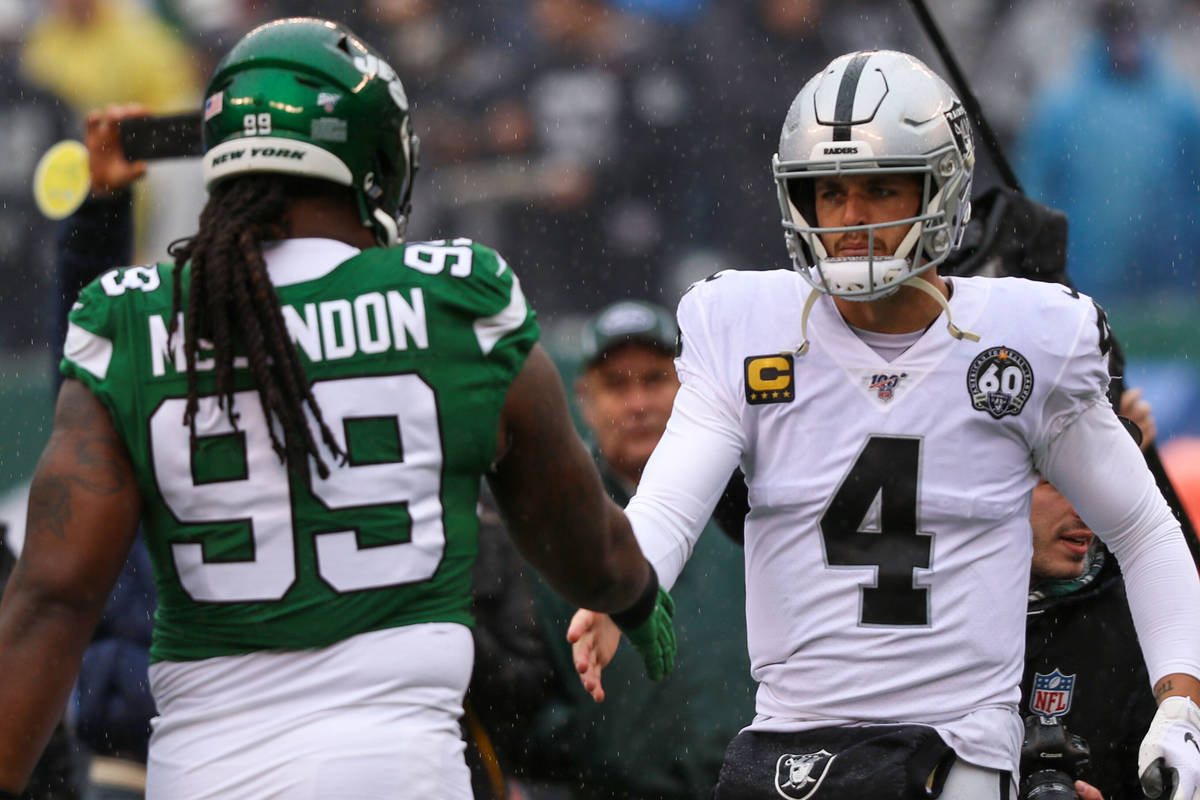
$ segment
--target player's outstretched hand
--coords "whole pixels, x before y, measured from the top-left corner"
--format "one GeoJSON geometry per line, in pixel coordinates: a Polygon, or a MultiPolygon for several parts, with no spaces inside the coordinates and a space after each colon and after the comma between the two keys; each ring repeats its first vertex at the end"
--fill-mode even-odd
{"type": "Polygon", "coordinates": [[[580,608],[573,617],[568,627],[567,640],[572,646],[573,660],[583,686],[596,702],[602,702],[605,696],[601,678],[603,669],[613,658],[620,642],[620,631],[608,615],[580,608]]]}
{"type": "Polygon", "coordinates": [[[1162,701],[1139,750],[1138,765],[1143,791],[1151,800],[1200,800],[1200,708],[1187,697],[1171,696],[1162,701]]]}
{"type": "Polygon", "coordinates": [[[89,113],[86,119],[85,142],[88,152],[92,193],[98,196],[105,196],[123,189],[145,173],[146,161],[129,161],[124,154],[120,138],[120,122],[124,119],[147,116],[145,107],[134,105],[110,105],[102,110],[89,113]]]}
{"type": "Polygon", "coordinates": [[[602,670],[611,662],[619,645],[622,631],[642,657],[647,675],[651,680],[660,680],[672,671],[677,647],[673,623],[674,603],[667,591],[658,586],[653,608],[648,616],[638,625],[620,629],[609,615],[584,609],[577,610],[568,627],[567,640],[572,646],[573,660],[583,686],[596,702],[602,702],[605,697],[602,681],[602,670]]]}

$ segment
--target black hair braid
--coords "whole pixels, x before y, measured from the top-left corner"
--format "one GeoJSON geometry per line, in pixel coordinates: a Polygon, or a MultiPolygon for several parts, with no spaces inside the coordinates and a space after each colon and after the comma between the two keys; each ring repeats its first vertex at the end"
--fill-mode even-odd
{"type": "Polygon", "coordinates": [[[259,321],[256,316],[254,307],[248,296],[248,282],[243,275],[238,275],[231,298],[236,308],[237,318],[242,321],[242,342],[245,348],[249,366],[259,389],[258,393],[265,419],[270,420],[275,410],[284,432],[284,440],[280,441],[273,424],[268,426],[270,438],[275,452],[287,463],[296,463],[293,442],[296,437],[289,437],[287,432],[296,425],[293,410],[284,399],[284,393],[279,386],[270,364],[259,321]]]}
{"type": "MultiPolygon", "coordinates": [[[[215,363],[215,389],[219,407],[232,412],[234,385],[232,378],[234,353],[230,314],[230,306],[234,303],[232,282],[237,279],[230,275],[230,269],[213,266],[208,263],[210,259],[224,262],[225,253],[231,251],[233,242],[221,242],[212,255],[205,258],[192,258],[192,289],[196,289],[198,280],[203,282],[202,289],[193,293],[200,295],[200,301],[203,305],[203,317],[196,317],[198,322],[203,322],[203,329],[211,336],[215,363]]],[[[230,215],[242,212],[235,204],[229,210],[230,215]]],[[[201,329],[201,325],[195,325],[197,331],[201,329]]],[[[224,236],[218,234],[218,241],[224,236]]]]}
{"type": "MultiPolygon", "coordinates": [[[[199,230],[192,237],[173,243],[169,251],[175,259],[177,278],[182,278],[183,264],[191,264],[184,334],[188,397],[184,418],[194,436],[199,397],[196,364],[202,332],[212,337],[217,400],[236,428],[238,417],[233,408],[235,343],[243,347],[256,386],[274,450],[290,469],[306,472],[306,456],[314,457],[320,477],[328,476],[328,469],[306,421],[305,404],[319,424],[324,444],[337,458],[345,457],[328,428],[311,391],[300,358],[286,330],[278,297],[270,282],[262,252],[262,241],[286,237],[285,213],[291,196],[288,179],[273,174],[239,176],[216,185],[200,217],[199,230]],[[282,430],[282,440],[270,420],[276,420],[282,430]]],[[[182,302],[181,279],[173,287],[173,307],[170,334],[174,335],[182,302]]]]}
{"type": "MultiPolygon", "coordinates": [[[[318,452],[309,428],[304,422],[302,404],[306,396],[303,372],[295,373],[286,354],[293,349],[287,335],[274,288],[270,283],[260,249],[248,230],[241,235],[240,245],[247,258],[248,269],[239,278],[242,284],[236,296],[239,314],[256,322],[246,342],[247,350],[262,351],[265,357],[250,361],[257,373],[256,364],[269,368],[272,379],[270,392],[262,396],[263,401],[277,410],[285,432],[284,443],[277,442],[272,430],[273,443],[278,451],[282,443],[289,464],[311,452],[318,452]],[[282,398],[296,398],[296,402],[281,403],[282,398]],[[286,435],[291,432],[299,435],[286,435]]],[[[318,473],[323,477],[328,476],[328,468],[317,455],[318,473]]],[[[317,407],[314,400],[309,407],[317,407]]],[[[335,444],[331,449],[338,452],[335,444]]]]}
{"type": "MultiPolygon", "coordinates": [[[[275,290],[269,279],[265,263],[259,250],[247,251],[254,267],[247,271],[248,295],[254,305],[256,318],[265,323],[263,333],[271,352],[282,356],[286,363],[278,371],[283,381],[283,390],[290,396],[300,397],[308,405],[322,432],[322,439],[331,452],[344,456],[324,421],[323,415],[304,376],[304,372],[297,350],[291,344],[280,306],[275,300],[275,290]]],[[[318,448],[308,425],[304,425],[299,429],[303,432],[306,451],[316,452],[318,448]]],[[[324,465],[318,458],[318,473],[323,477],[328,476],[324,465]]]]}

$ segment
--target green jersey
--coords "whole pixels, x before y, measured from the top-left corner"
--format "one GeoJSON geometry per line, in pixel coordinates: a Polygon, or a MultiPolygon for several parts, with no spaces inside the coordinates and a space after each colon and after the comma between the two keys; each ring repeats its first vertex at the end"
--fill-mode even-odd
{"type": "Polygon", "coordinates": [[[281,242],[266,254],[288,329],[300,355],[325,422],[348,457],[343,464],[326,454],[331,474],[322,480],[311,458],[307,475],[288,471],[272,448],[267,422],[244,358],[236,358],[233,421],[213,396],[213,364],[202,341],[196,363],[201,397],[193,437],[183,420],[187,391],[182,333],[169,336],[175,268],[168,263],[111,270],[85,288],[71,314],[62,372],[83,382],[106,405],[134,463],[144,503],[143,524],[159,595],[151,660],[185,661],[264,650],[322,647],[364,632],[423,622],[470,623],[470,579],[476,546],[479,481],[494,457],[499,416],[509,386],[539,334],[514,273],[496,252],[467,240],[415,243],[394,249],[358,250],[331,240],[298,239],[281,242]]]}

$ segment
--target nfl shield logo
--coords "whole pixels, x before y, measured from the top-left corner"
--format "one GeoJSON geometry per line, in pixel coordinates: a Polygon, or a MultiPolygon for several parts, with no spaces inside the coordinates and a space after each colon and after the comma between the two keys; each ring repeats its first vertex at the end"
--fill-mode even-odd
{"type": "Polygon", "coordinates": [[[1045,717],[1057,717],[1065,715],[1070,709],[1076,675],[1064,675],[1056,667],[1053,672],[1046,674],[1036,673],[1029,706],[1032,713],[1045,717]]]}
{"type": "Polygon", "coordinates": [[[830,765],[836,756],[823,749],[817,752],[804,754],[783,754],[777,761],[775,785],[777,793],[788,800],[805,800],[812,797],[822,782],[830,765]]]}
{"type": "Polygon", "coordinates": [[[907,377],[907,373],[893,374],[872,374],[868,389],[877,391],[879,399],[886,402],[890,401],[894,398],[896,390],[901,380],[907,377]]]}

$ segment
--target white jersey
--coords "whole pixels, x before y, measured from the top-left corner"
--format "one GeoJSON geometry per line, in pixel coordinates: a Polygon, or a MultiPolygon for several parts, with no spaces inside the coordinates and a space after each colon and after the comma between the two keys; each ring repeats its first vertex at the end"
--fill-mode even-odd
{"type": "MultiPolygon", "coordinates": [[[[679,305],[682,350],[676,365],[685,390],[702,393],[712,413],[704,424],[721,426],[746,475],[751,509],[745,529],[748,642],[754,678],[760,683],[754,730],[793,730],[839,724],[918,722],[934,725],[966,761],[999,769],[1014,769],[1022,731],[1016,712],[1023,657],[1025,611],[1032,546],[1029,513],[1035,458],[1062,429],[1088,408],[1107,403],[1107,329],[1093,301],[1061,286],[1015,279],[955,278],[950,304],[956,324],[981,336],[979,343],[951,338],[943,313],[909,350],[888,363],[850,330],[828,296],[818,298],[808,323],[810,349],[800,357],[800,312],[810,288],[792,271],[722,273],[691,288],[679,305]]],[[[629,511],[647,554],[652,551],[634,499],[629,511]]]]}

